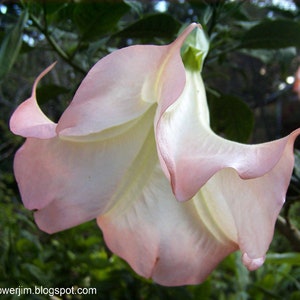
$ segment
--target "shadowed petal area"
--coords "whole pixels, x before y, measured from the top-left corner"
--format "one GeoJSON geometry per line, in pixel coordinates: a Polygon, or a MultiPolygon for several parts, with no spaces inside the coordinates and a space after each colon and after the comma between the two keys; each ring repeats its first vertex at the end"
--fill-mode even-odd
{"type": "MultiPolygon", "coordinates": [[[[177,199],[183,201],[192,198],[197,192],[215,173],[224,168],[234,168],[238,173],[240,177],[246,179],[260,177],[272,170],[278,162],[283,154],[291,157],[289,166],[290,170],[293,166],[292,158],[293,154],[292,148],[283,153],[288,142],[293,142],[300,130],[296,131],[293,135],[275,141],[257,145],[249,145],[241,144],[224,139],[213,133],[209,126],[209,114],[207,105],[205,92],[200,73],[187,71],[186,74],[187,79],[185,88],[180,98],[163,113],[158,117],[158,124],[156,128],[156,137],[162,163],[166,165],[170,175],[173,191],[177,199]]],[[[272,185],[278,185],[275,180],[272,185]]]]}
{"type": "Polygon", "coordinates": [[[51,233],[71,227],[97,217],[117,201],[112,195],[119,189],[123,178],[128,176],[127,171],[134,161],[148,135],[153,129],[152,121],[154,116],[154,108],[152,108],[137,122],[135,126],[116,138],[98,142],[83,143],[66,141],[56,138],[44,140],[29,138],[16,154],[14,165],[15,174],[24,204],[29,209],[36,209],[35,218],[40,228],[46,232],[51,233]]]}
{"type": "Polygon", "coordinates": [[[225,238],[221,241],[217,240],[206,227],[199,216],[192,200],[184,203],[176,201],[172,192],[170,186],[161,169],[155,161],[155,156],[150,162],[153,168],[151,174],[147,166],[148,178],[143,187],[137,186],[131,186],[118,205],[106,214],[98,217],[97,221],[104,234],[105,241],[110,249],[115,253],[126,260],[137,273],[147,278],[152,278],[161,285],[174,286],[200,283],[206,278],[222,259],[237,248],[236,244],[225,238]]]}
{"type": "Polygon", "coordinates": [[[56,124],[49,119],[41,110],[37,103],[36,96],[36,89],[37,85],[42,78],[44,76],[54,67],[55,63],[46,68],[35,80],[32,90],[32,94],[31,97],[22,103],[16,110],[12,116],[10,120],[10,128],[13,133],[25,137],[34,137],[42,139],[52,138],[52,137],[56,136],[56,124]]]}

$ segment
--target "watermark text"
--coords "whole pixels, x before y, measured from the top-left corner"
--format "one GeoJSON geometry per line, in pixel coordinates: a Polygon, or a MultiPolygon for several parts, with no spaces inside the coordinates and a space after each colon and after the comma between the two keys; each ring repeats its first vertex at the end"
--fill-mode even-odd
{"type": "Polygon", "coordinates": [[[96,288],[88,287],[54,287],[34,286],[33,288],[29,287],[17,286],[19,287],[1,288],[0,289],[0,295],[14,295],[18,296],[27,295],[47,295],[51,297],[55,296],[72,295],[95,295],[97,294],[97,290],[96,288]]]}

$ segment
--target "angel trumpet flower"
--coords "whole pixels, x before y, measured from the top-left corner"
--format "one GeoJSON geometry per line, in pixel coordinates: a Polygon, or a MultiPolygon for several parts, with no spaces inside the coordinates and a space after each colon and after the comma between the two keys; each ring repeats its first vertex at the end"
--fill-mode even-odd
{"type": "Polygon", "coordinates": [[[100,60],[90,71],[82,82],[69,106],[62,115],[57,124],[48,119],[38,107],[35,90],[39,81],[53,66],[45,70],[35,81],[31,97],[19,106],[11,117],[10,125],[12,132],[26,138],[24,145],[15,153],[14,170],[24,205],[34,211],[35,220],[40,228],[49,233],[57,232],[96,218],[109,248],[128,262],[137,273],[160,284],[170,286],[201,283],[219,263],[231,252],[241,249],[243,262],[249,270],[254,270],[263,264],[266,252],[272,239],[275,221],[284,202],[294,163],[293,145],[300,129],[281,139],[271,142],[255,145],[240,144],[220,137],[210,129],[205,91],[200,72],[208,47],[200,26],[196,24],[190,24],[173,43],[164,46],[144,45],[132,46],[118,50],[100,60]]]}

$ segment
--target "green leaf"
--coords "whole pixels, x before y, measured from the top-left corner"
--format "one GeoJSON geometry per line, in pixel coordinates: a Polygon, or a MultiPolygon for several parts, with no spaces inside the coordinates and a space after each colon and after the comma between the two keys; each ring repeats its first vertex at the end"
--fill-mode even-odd
{"type": "Polygon", "coordinates": [[[280,264],[280,265],[285,263],[288,264],[295,266],[300,266],[300,253],[296,253],[290,252],[292,253],[283,253],[281,254],[277,253],[271,254],[267,254],[266,261],[266,263],[271,264],[280,264]]]}
{"type": "Polygon", "coordinates": [[[290,298],[288,299],[293,300],[299,300],[300,298],[300,291],[295,291],[297,292],[293,292],[290,294],[290,298]]]}
{"type": "Polygon", "coordinates": [[[35,265],[31,263],[25,263],[23,264],[22,265],[22,271],[32,275],[36,282],[43,285],[47,285],[48,281],[49,283],[49,278],[47,273],[43,272],[40,268],[35,265]]]}
{"type": "Polygon", "coordinates": [[[300,23],[290,20],[275,20],[273,21],[265,21],[253,27],[248,31],[245,34],[242,38],[240,48],[261,49],[276,49],[295,46],[296,47],[300,47],[300,23]]]}
{"type": "Polygon", "coordinates": [[[104,35],[109,33],[113,31],[117,23],[123,15],[129,11],[129,6],[123,2],[111,2],[107,1],[95,2],[91,2],[81,2],[75,6],[73,14],[73,18],[74,22],[77,26],[81,34],[81,38],[85,40],[98,39],[104,35]]]}
{"type": "Polygon", "coordinates": [[[10,70],[15,62],[21,48],[22,42],[23,29],[28,19],[28,10],[24,9],[19,18],[16,24],[10,28],[6,33],[2,42],[0,52],[0,79],[1,81],[4,77],[10,70]]]}
{"type": "Polygon", "coordinates": [[[286,48],[282,48],[278,50],[262,49],[244,49],[240,51],[245,54],[254,57],[260,60],[264,63],[267,64],[271,64],[275,58],[277,62],[283,64],[290,65],[292,60],[297,56],[297,51],[295,47],[288,47],[286,48]]]}
{"type": "Polygon", "coordinates": [[[167,14],[159,13],[161,14],[157,14],[149,15],[145,17],[130,25],[121,31],[116,34],[116,36],[124,37],[129,38],[140,38],[142,39],[149,38],[153,39],[153,37],[166,38],[171,38],[177,33],[181,26],[181,25],[176,19],[171,16],[167,14]]]}
{"type": "Polygon", "coordinates": [[[60,2],[55,2],[57,1],[52,2],[48,1],[47,3],[46,0],[44,4],[42,3],[46,13],[47,18],[54,14],[57,14],[68,5],[67,2],[64,1],[60,2]]]}
{"type": "Polygon", "coordinates": [[[211,121],[211,126],[214,131],[218,134],[223,134],[227,138],[235,141],[244,143],[248,141],[251,135],[253,129],[254,123],[254,118],[253,113],[249,107],[242,100],[235,96],[231,95],[220,94],[220,96],[210,95],[209,100],[210,113],[211,121]]]}
{"type": "Polygon", "coordinates": [[[192,298],[195,299],[207,300],[211,299],[211,296],[212,282],[211,278],[207,278],[202,284],[189,286],[186,288],[191,292],[194,297],[192,298]]]}

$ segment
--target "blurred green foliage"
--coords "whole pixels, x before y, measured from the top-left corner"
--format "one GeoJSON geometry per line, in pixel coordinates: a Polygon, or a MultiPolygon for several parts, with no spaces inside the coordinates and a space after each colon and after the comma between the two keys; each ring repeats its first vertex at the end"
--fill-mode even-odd
{"type": "MultiPolygon", "coordinates": [[[[165,44],[173,40],[184,25],[193,21],[201,23],[210,41],[210,49],[203,71],[211,113],[211,122],[214,130],[230,139],[245,142],[257,142],[269,140],[283,135],[300,125],[300,105],[286,78],[293,75],[300,62],[299,50],[300,42],[300,17],[298,1],[281,1],[282,6],[276,6],[270,1],[83,1],[7,1],[0,3],[0,138],[0,287],[32,287],[36,286],[55,287],[96,287],[98,295],[64,296],[62,299],[244,299],[300,299],[300,256],[297,241],[300,225],[300,155],[297,149],[295,169],[280,223],[265,264],[259,270],[250,273],[242,266],[239,253],[232,254],[218,267],[202,285],[168,288],[140,278],[120,259],[109,252],[103,241],[101,233],[93,221],[63,232],[49,236],[38,229],[33,220],[32,213],[23,208],[12,172],[13,155],[23,140],[12,135],[7,127],[9,117],[18,104],[29,96],[34,78],[46,67],[54,61],[59,61],[54,71],[42,81],[37,92],[40,105],[53,120],[57,120],[89,68],[103,56],[121,47],[139,43],[165,44]],[[295,235],[288,233],[292,228],[295,235]]],[[[16,296],[8,295],[0,299],[50,299],[46,295],[16,296]]]]}

